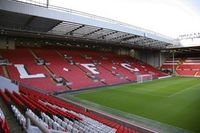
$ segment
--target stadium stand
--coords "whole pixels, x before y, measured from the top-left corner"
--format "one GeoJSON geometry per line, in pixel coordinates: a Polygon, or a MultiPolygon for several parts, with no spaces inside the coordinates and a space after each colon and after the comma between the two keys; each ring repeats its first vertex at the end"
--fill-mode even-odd
{"type": "Polygon", "coordinates": [[[16,50],[1,50],[1,54],[10,61],[13,65],[6,65],[7,72],[9,73],[10,78],[19,81],[21,81],[26,84],[35,87],[40,88],[46,91],[61,90],[66,90],[67,88],[62,87],[58,86],[51,80],[50,73],[47,71],[46,70],[44,66],[38,66],[35,60],[36,60],[34,56],[33,56],[28,48],[19,48],[16,50]],[[25,69],[28,68],[28,74],[37,74],[42,72],[45,76],[44,78],[20,78],[21,75],[19,73],[14,64],[21,64],[25,66],[25,69]],[[12,54],[9,53],[13,52],[12,53],[12,54]],[[25,55],[27,56],[24,56],[25,55]]]}
{"type": "Polygon", "coordinates": [[[174,62],[172,57],[171,56],[170,58],[169,58],[165,61],[161,67],[161,69],[173,69],[173,65],[175,68],[178,67],[179,64],[181,64],[181,58],[174,58],[174,62]]]}
{"type": "MultiPolygon", "coordinates": [[[[0,107],[0,131],[3,133],[10,133],[10,129],[6,118],[5,117],[4,113],[0,107]]],[[[10,102],[10,98],[6,96],[4,92],[0,89],[0,97],[2,97],[2,98],[6,104],[9,104],[10,102]]]]}
{"type": "MultiPolygon", "coordinates": [[[[101,83],[96,83],[94,82],[86,76],[86,74],[82,71],[75,65],[71,66],[59,53],[54,50],[50,48],[48,49],[43,50],[39,49],[33,49],[33,52],[38,56],[50,62],[51,64],[47,66],[46,67],[54,74],[62,77],[69,83],[68,85],[69,87],[74,89],[81,88],[81,87],[86,88],[102,85],[101,83]],[[76,76],[71,76],[72,74],[75,75],[79,75],[79,78],[78,81],[76,76]],[[68,71],[62,71],[66,69],[67,67],[68,71]]],[[[74,56],[72,56],[72,59],[76,61],[77,58],[74,56]]],[[[68,54],[68,51],[64,51],[67,52],[68,54]]]]}
{"type": "MultiPolygon", "coordinates": [[[[14,50],[0,50],[2,56],[9,60],[10,65],[4,65],[10,78],[14,80],[22,82],[22,83],[47,92],[60,92],[79,89],[97,87],[101,86],[132,82],[136,81],[136,75],[141,74],[152,74],[153,78],[157,78],[160,76],[164,76],[159,70],[145,63],[128,56],[118,55],[111,53],[107,53],[96,51],[92,51],[84,49],[63,48],[57,47],[49,47],[45,46],[40,48],[30,48],[18,47],[14,50]],[[12,52],[12,54],[9,53],[12,52]]],[[[1,75],[4,76],[4,74],[1,75]]]]}
{"type": "MultiPolygon", "coordinates": [[[[55,94],[70,92],[126,83],[137,82],[137,75],[142,75],[151,74],[154,80],[165,75],[156,68],[155,62],[159,64],[160,59],[153,59],[152,51],[159,55],[161,49],[165,49],[170,45],[180,44],[170,38],[148,30],[102,17],[49,5],[48,1],[39,3],[33,0],[28,0],[24,1],[18,0],[0,0],[0,15],[3,19],[0,20],[1,33],[0,38],[0,63],[0,76],[6,77],[20,89],[16,91],[12,88],[6,87],[0,89],[0,95],[8,107],[8,112],[11,111],[15,118],[20,129],[14,129],[12,124],[12,131],[20,133],[21,130],[32,133],[52,132],[53,133],[69,132],[76,133],[103,133],[107,132],[112,133],[144,133],[154,133],[156,132],[130,122],[125,121],[95,110],[79,107],[71,102],[52,96],[55,94]],[[148,59],[153,60],[149,62],[155,65],[154,67],[146,63],[148,59]],[[136,51],[136,56],[131,55],[131,49],[136,51]],[[13,7],[12,12],[9,7],[13,7]]],[[[194,62],[189,62],[190,58],[183,58],[177,57],[174,65],[180,75],[200,75],[200,70],[190,67],[191,70],[185,71],[185,67],[192,63],[199,64],[198,59],[193,57],[194,62]]],[[[0,119],[1,132],[10,133],[6,119],[0,119]]],[[[172,58],[163,64],[162,69],[172,69],[172,58]]],[[[0,112],[0,117],[4,114],[0,112]]]]}
{"type": "Polygon", "coordinates": [[[5,118],[4,114],[0,108],[0,131],[4,133],[10,133],[10,130],[6,119],[5,118]]]}
{"type": "MultiPolygon", "coordinates": [[[[102,133],[107,132],[115,133],[115,132],[119,133],[123,132],[130,133],[138,133],[135,130],[116,123],[112,121],[102,117],[96,115],[81,109],[66,102],[52,96],[40,93],[22,86],[19,86],[19,93],[13,91],[12,93],[9,89],[5,89],[5,93],[0,89],[0,93],[5,102],[11,102],[9,105],[11,110],[16,118],[19,124],[23,130],[30,130],[28,128],[26,114],[28,113],[32,115],[37,121],[38,119],[39,124],[44,126],[48,130],[54,132],[54,131],[59,133],[64,132],[80,133],[85,132],[98,132],[102,133]]],[[[0,112],[1,118],[1,128],[5,133],[9,133],[9,128],[6,121],[4,119],[3,114],[4,113],[0,112]]],[[[36,131],[41,132],[38,128],[36,131]]]]}
{"type": "Polygon", "coordinates": [[[188,54],[181,54],[177,55],[174,59],[174,62],[172,58],[167,59],[163,64],[161,67],[161,69],[168,69],[172,70],[173,68],[173,63],[174,65],[175,71],[176,71],[178,75],[185,76],[199,76],[200,66],[200,58],[198,54],[194,53],[188,53],[190,54],[186,53],[188,54]]]}

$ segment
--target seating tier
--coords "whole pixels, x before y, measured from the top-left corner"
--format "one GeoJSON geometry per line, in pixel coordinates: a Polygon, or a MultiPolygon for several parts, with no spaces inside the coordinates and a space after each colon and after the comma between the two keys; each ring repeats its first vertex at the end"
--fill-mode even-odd
{"type": "MultiPolygon", "coordinates": [[[[155,68],[145,63],[128,56],[117,55],[112,53],[106,53],[93,50],[80,49],[68,48],[64,47],[60,48],[56,47],[56,48],[47,47],[37,48],[24,48],[18,47],[14,50],[0,50],[2,56],[7,59],[13,64],[5,66],[10,78],[19,81],[28,86],[46,91],[47,92],[60,92],[70,90],[97,87],[122,83],[132,82],[136,81],[136,76],[139,74],[152,74],[154,79],[164,75],[155,68]],[[36,78],[20,78],[20,73],[15,66],[17,64],[24,64],[24,69],[27,73],[27,75],[44,74],[46,77],[36,78]],[[55,81],[55,77],[61,77],[68,84],[60,85],[55,81]],[[37,60],[41,60],[46,63],[38,64],[37,60]],[[88,64],[92,65],[87,68],[83,66],[88,64]],[[94,74],[94,71],[99,72],[94,74]],[[137,69],[139,71],[133,71],[137,69]]],[[[0,74],[4,76],[1,72],[0,74]]]]}

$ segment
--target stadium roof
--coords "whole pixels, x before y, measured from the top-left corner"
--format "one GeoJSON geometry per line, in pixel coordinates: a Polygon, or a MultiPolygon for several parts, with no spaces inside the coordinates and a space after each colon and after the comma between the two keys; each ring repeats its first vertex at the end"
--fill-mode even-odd
{"type": "Polygon", "coordinates": [[[70,39],[88,41],[99,42],[107,44],[120,45],[136,48],[164,49],[165,49],[169,46],[180,46],[180,43],[171,38],[142,28],[130,25],[117,21],[93,15],[64,8],[57,7],[43,4],[39,3],[26,3],[13,0],[0,0],[0,34],[6,36],[13,36],[17,37],[19,36],[50,38],[70,39]]]}

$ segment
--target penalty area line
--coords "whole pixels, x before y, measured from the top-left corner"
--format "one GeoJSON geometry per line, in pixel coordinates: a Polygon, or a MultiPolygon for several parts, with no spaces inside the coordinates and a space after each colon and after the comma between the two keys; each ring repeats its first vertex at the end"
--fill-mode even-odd
{"type": "Polygon", "coordinates": [[[166,97],[171,97],[179,94],[190,89],[193,89],[194,87],[200,85],[198,84],[192,86],[177,92],[172,94],[166,97]]]}

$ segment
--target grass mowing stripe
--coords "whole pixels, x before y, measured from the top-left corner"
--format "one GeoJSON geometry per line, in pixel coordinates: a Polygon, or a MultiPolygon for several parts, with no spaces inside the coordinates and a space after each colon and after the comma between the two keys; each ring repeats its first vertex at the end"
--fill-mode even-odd
{"type": "MultiPolygon", "coordinates": [[[[140,94],[154,96],[158,97],[162,97],[166,98],[166,96],[153,94],[149,93],[146,93],[137,91],[133,91],[129,92],[131,91],[122,90],[122,91],[126,91],[127,92],[140,94]]],[[[120,89],[115,89],[118,90],[120,89]]]]}

